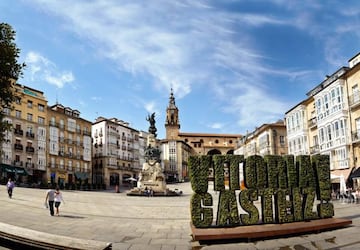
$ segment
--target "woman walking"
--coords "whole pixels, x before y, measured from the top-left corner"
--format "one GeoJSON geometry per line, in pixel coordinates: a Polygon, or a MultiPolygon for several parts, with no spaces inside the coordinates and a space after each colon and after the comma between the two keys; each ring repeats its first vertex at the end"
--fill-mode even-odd
{"type": "Polygon", "coordinates": [[[59,207],[62,201],[63,202],[65,203],[63,199],[62,194],[59,189],[59,187],[57,187],[55,192],[54,199],[56,211],[56,215],[59,216],[59,207]]]}
{"type": "Polygon", "coordinates": [[[13,182],[11,178],[9,178],[7,185],[7,189],[9,197],[10,198],[12,198],[13,190],[15,186],[14,181],[13,182]]]}

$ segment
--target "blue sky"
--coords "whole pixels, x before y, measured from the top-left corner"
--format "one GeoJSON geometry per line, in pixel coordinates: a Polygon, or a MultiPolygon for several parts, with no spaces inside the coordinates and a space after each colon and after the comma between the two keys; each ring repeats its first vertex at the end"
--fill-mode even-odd
{"type": "Polygon", "coordinates": [[[133,0],[61,0],[56,1],[42,0],[1,0],[0,5],[0,22],[9,23],[17,33],[16,42],[21,51],[21,59],[28,65],[19,83],[43,91],[50,106],[57,102],[81,112],[81,117],[93,122],[97,116],[114,117],[129,122],[132,128],[146,131],[149,125],[145,118],[150,113],[155,112],[159,139],[165,137],[164,123],[170,90],[172,87],[180,113],[181,132],[188,132],[245,134],[264,124],[283,119],[284,113],[306,98],[305,94],[340,67],[347,66],[348,60],[360,51],[360,2],[356,1],[274,0],[224,0],[220,1],[166,0],[141,1],[133,0]]]}

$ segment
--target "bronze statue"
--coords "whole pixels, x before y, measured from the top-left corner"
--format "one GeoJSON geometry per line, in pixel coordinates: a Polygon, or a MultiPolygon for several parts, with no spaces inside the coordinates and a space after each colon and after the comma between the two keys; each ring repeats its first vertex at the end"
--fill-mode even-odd
{"type": "Polygon", "coordinates": [[[156,137],[157,136],[156,131],[157,133],[157,130],[155,126],[155,113],[154,111],[151,115],[148,115],[148,117],[146,119],[148,122],[149,120],[150,126],[148,131],[156,137]]]}

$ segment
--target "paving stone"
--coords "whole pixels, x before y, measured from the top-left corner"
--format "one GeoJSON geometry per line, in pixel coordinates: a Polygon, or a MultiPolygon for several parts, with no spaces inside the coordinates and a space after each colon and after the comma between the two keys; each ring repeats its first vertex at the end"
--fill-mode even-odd
{"type": "MultiPolygon", "coordinates": [[[[341,249],[360,249],[359,243],[360,221],[360,204],[333,202],[335,209],[335,218],[347,217],[353,219],[353,224],[349,227],[319,233],[300,235],[292,237],[260,241],[224,244],[204,245],[192,241],[190,226],[190,200],[192,191],[189,183],[169,185],[169,188],[178,188],[184,191],[184,195],[179,197],[154,197],[150,198],[126,196],[126,192],[118,193],[111,191],[90,192],[86,191],[70,191],[64,190],[63,194],[66,204],[60,207],[61,217],[49,216],[49,210],[43,208],[46,190],[15,187],[13,199],[7,199],[5,186],[0,184],[0,221],[7,224],[51,234],[71,237],[88,240],[113,242],[113,249],[173,249],[177,250],[194,249],[280,249],[285,250],[298,249],[316,249],[316,246],[328,249],[341,245],[341,249]]],[[[214,197],[214,208],[216,208],[219,192],[214,197]]],[[[259,201],[253,204],[260,205],[259,201]]],[[[210,187],[209,192],[214,193],[210,187]]]]}

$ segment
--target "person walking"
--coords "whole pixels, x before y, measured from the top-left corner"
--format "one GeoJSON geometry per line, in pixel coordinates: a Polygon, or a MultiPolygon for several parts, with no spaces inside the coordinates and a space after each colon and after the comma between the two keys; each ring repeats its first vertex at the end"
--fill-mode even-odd
{"type": "Polygon", "coordinates": [[[61,202],[65,203],[63,199],[62,194],[59,189],[59,187],[57,187],[55,193],[54,202],[55,200],[56,215],[59,216],[59,207],[61,203],[61,202]]]}
{"type": "Polygon", "coordinates": [[[48,190],[47,190],[45,202],[46,207],[48,207],[50,211],[50,215],[53,216],[54,216],[54,204],[55,194],[55,190],[52,185],[52,187],[48,190]]]}
{"type": "Polygon", "coordinates": [[[13,182],[11,178],[10,177],[7,183],[7,191],[10,199],[11,197],[12,199],[13,190],[15,186],[14,181],[13,182]]]}

